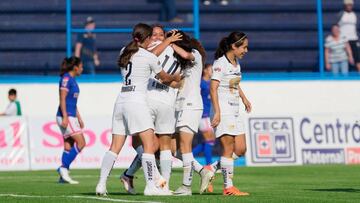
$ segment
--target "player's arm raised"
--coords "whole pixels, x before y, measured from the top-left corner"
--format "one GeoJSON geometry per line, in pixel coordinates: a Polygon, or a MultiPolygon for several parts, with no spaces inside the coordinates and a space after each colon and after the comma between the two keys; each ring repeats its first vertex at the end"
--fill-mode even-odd
{"type": "Polygon", "coordinates": [[[171,45],[175,52],[181,56],[182,58],[193,61],[194,59],[195,61],[195,56],[190,52],[185,51],[184,49],[174,44],[171,45]]]}
{"type": "Polygon", "coordinates": [[[182,37],[181,33],[177,33],[173,32],[173,34],[169,37],[167,38],[160,44],[150,51],[157,56],[159,56],[166,48],[168,46],[172,43],[178,41],[182,39],[182,37]]]}

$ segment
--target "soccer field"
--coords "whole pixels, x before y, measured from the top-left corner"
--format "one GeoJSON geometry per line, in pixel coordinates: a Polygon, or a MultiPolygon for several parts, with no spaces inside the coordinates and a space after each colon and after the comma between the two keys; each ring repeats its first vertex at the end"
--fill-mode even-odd
{"type": "MultiPolygon", "coordinates": [[[[322,166],[271,167],[246,167],[236,168],[234,182],[241,190],[249,192],[251,196],[245,197],[228,197],[222,196],[222,176],[218,173],[214,183],[214,193],[202,195],[198,195],[199,185],[199,176],[195,175],[193,182],[193,196],[181,197],[177,196],[157,197],[146,197],[141,194],[133,196],[129,195],[125,192],[119,179],[119,175],[123,170],[117,169],[113,171],[108,183],[108,190],[109,194],[108,198],[101,198],[94,195],[95,186],[98,178],[99,170],[73,170],[71,175],[75,179],[80,181],[80,185],[57,184],[58,177],[55,171],[10,172],[0,172],[0,202],[100,202],[198,202],[216,202],[220,203],[227,202],[360,202],[360,166],[330,165],[324,165],[322,166]]],[[[178,169],[173,172],[172,176],[171,189],[175,189],[181,184],[182,172],[178,169]]],[[[135,186],[138,192],[142,193],[144,188],[144,183],[142,171],[138,171],[135,186]]]]}

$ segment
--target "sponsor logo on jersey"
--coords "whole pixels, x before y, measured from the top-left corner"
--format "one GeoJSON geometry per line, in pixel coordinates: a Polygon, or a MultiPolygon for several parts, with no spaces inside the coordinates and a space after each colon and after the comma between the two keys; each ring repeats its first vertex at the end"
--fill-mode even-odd
{"type": "Polygon", "coordinates": [[[249,123],[251,148],[251,157],[253,163],[292,163],[296,161],[294,139],[294,135],[293,118],[249,118],[249,123]]]}
{"type": "Polygon", "coordinates": [[[69,79],[69,77],[64,77],[62,81],[62,87],[66,87],[68,83],[69,79]]]}
{"type": "Polygon", "coordinates": [[[302,149],[302,154],[303,164],[341,164],[345,163],[344,149],[302,149]]]}
{"type": "Polygon", "coordinates": [[[221,68],[219,67],[215,67],[214,70],[216,72],[221,72],[221,68]]]}

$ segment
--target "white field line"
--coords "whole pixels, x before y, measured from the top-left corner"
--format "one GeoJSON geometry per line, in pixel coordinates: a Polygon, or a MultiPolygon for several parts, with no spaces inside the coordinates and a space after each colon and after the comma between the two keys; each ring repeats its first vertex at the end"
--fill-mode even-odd
{"type": "Polygon", "coordinates": [[[87,196],[49,196],[31,195],[13,194],[0,194],[0,197],[6,197],[25,198],[54,198],[77,199],[85,199],[96,200],[112,202],[120,202],[139,203],[160,203],[162,202],[144,201],[129,200],[119,199],[114,199],[105,197],[87,196]]]}
{"type": "MultiPolygon", "coordinates": [[[[3,176],[1,177],[0,175],[0,180],[2,179],[6,180],[7,179],[18,179],[22,177],[30,177],[32,179],[37,178],[35,179],[40,178],[42,179],[47,178],[54,179],[58,178],[58,176],[55,172],[54,175],[43,175],[27,176],[3,176]]],[[[98,178],[98,175],[73,175],[70,177],[75,178],[98,178]]],[[[120,177],[118,176],[113,176],[116,177],[120,177]]]]}

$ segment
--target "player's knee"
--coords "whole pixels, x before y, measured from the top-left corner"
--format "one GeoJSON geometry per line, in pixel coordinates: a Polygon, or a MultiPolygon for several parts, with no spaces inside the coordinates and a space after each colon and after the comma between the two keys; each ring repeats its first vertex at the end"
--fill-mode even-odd
{"type": "Polygon", "coordinates": [[[236,151],[234,151],[236,155],[240,157],[241,156],[245,155],[247,149],[246,146],[242,146],[244,147],[240,147],[236,149],[234,150],[236,151]]]}

